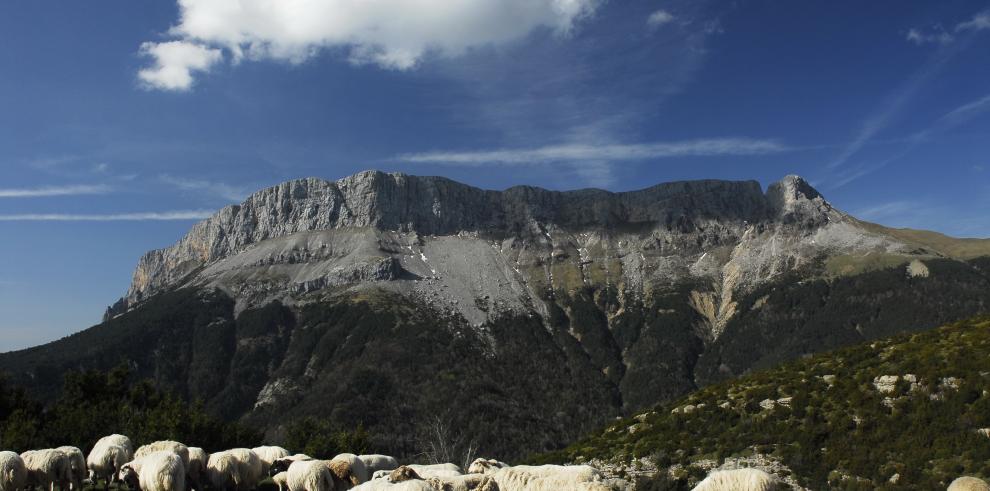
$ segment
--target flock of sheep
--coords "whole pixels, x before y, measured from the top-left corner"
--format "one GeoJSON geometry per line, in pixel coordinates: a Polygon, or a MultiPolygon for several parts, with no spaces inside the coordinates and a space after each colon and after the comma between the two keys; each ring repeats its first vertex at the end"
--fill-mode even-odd
{"type": "MultiPolygon", "coordinates": [[[[456,464],[400,465],[395,458],[383,455],[340,454],[329,460],[315,459],[302,454],[292,455],[282,447],[266,446],[250,449],[233,449],[207,455],[201,448],[189,447],[175,441],[160,441],[134,449],[130,439],[122,435],[112,435],[99,439],[87,457],[76,447],[29,451],[19,455],[8,451],[0,452],[0,491],[81,491],[85,483],[95,486],[102,482],[106,490],[115,482],[136,491],[251,491],[269,476],[279,491],[554,491],[605,491],[628,488],[624,481],[608,482],[595,468],[585,465],[511,466],[493,459],[476,459],[464,473],[456,464]]],[[[760,469],[745,469],[714,471],[695,487],[695,491],[770,491],[785,488],[782,482],[760,469]]],[[[949,491],[990,491],[990,485],[979,479],[963,476],[949,486],[949,491]]]]}
{"type": "Polygon", "coordinates": [[[534,491],[567,490],[607,491],[612,489],[597,470],[589,466],[511,466],[495,460],[476,459],[465,474],[456,464],[400,465],[395,458],[381,455],[340,454],[329,460],[316,459],[300,454],[292,455],[281,447],[267,446],[250,449],[235,449],[209,454],[200,449],[172,441],[160,441],[135,449],[130,439],[122,435],[110,435],[99,440],[86,457],[79,448],[73,447],[29,451],[19,455],[10,451],[0,452],[0,491],[81,491],[84,485],[102,485],[108,489],[114,482],[139,491],[251,491],[269,476],[280,491],[358,491],[381,490],[408,491],[534,491]]]}

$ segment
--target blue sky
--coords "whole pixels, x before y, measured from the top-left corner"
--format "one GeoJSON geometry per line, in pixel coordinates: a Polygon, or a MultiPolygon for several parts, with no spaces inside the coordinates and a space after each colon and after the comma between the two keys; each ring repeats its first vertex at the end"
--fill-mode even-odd
{"type": "Polygon", "coordinates": [[[936,230],[958,236],[990,237],[990,56],[990,1],[891,1],[507,0],[300,0],[62,1],[0,2],[0,338],[0,351],[35,345],[92,325],[129,284],[132,269],[143,251],[173,244],[198,218],[265,186],[308,175],[334,179],[368,168],[443,176],[490,189],[526,183],[554,189],[593,187],[622,191],[676,179],[757,179],[765,185],[793,172],[805,176],[841,209],[883,224],[936,230]]]}

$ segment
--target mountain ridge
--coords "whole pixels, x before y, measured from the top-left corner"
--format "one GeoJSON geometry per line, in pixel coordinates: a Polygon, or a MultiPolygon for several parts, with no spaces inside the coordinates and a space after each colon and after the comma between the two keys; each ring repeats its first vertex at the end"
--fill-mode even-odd
{"type": "Polygon", "coordinates": [[[268,188],[198,224],[173,247],[148,253],[139,264],[129,296],[109,309],[105,322],[57,342],[0,356],[0,367],[44,397],[58,392],[62,373],[86,368],[109,369],[119,363],[223,417],[256,425],[277,442],[292,421],[312,417],[330,418],[336,424],[363,426],[398,454],[415,451],[416,429],[428,427],[439,414],[454,431],[492,427],[477,436],[480,449],[505,458],[559,447],[610,418],[680,396],[705,385],[810,354],[905,331],[916,331],[987,311],[990,304],[990,265],[985,258],[960,259],[941,251],[957,244],[900,239],[838,210],[804,180],[792,175],[763,189],[756,181],[693,181],[660,185],[629,193],[586,190],[563,192],[524,187],[489,192],[444,179],[366,172],[337,181],[303,179],[268,188]]]}

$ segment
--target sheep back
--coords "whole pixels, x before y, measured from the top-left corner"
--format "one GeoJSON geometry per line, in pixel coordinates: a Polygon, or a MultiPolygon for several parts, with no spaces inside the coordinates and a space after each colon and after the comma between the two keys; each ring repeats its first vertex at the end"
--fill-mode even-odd
{"type": "Polygon", "coordinates": [[[71,464],[69,456],[61,451],[53,449],[23,452],[21,456],[27,470],[27,486],[50,488],[53,483],[67,489],[72,479],[71,464]]]}
{"type": "Polygon", "coordinates": [[[129,437],[118,434],[113,434],[103,437],[97,441],[92,450],[94,450],[103,446],[118,446],[123,448],[126,453],[126,461],[133,461],[135,448],[129,437]]]}
{"type": "Polygon", "coordinates": [[[88,475],[86,462],[86,458],[79,448],[71,446],[62,446],[55,449],[67,455],[69,459],[71,475],[72,475],[72,489],[81,489],[83,480],[87,478],[88,475]]]}
{"type": "Polygon", "coordinates": [[[134,460],[139,460],[153,453],[164,451],[172,452],[180,457],[184,468],[188,466],[189,460],[189,456],[188,447],[181,443],[173,441],[157,441],[138,448],[134,453],[134,460]]]}
{"type": "Polygon", "coordinates": [[[335,488],[333,476],[331,470],[326,461],[310,460],[293,462],[286,473],[286,481],[289,491],[333,491],[335,488]]]}
{"type": "Polygon", "coordinates": [[[0,491],[16,491],[26,486],[28,476],[25,464],[21,456],[13,452],[8,451],[0,452],[0,491]]]}
{"type": "Polygon", "coordinates": [[[731,470],[718,470],[711,473],[695,487],[694,491],[774,491],[780,488],[780,482],[773,476],[763,470],[752,468],[743,468],[731,470]]]}
{"type": "Polygon", "coordinates": [[[956,479],[948,486],[947,491],[990,491],[990,486],[984,480],[974,477],[964,476],[956,479]]]}
{"type": "Polygon", "coordinates": [[[367,455],[359,455],[358,457],[364,464],[369,476],[373,476],[378,471],[384,470],[389,471],[393,470],[399,467],[398,461],[394,457],[377,454],[371,454],[367,455]]]}
{"type": "Polygon", "coordinates": [[[219,452],[209,455],[207,461],[206,472],[206,476],[212,486],[221,491],[236,489],[240,487],[240,479],[238,465],[238,460],[232,455],[226,452],[219,452]]]}
{"type": "Polygon", "coordinates": [[[264,476],[264,467],[260,458],[254,451],[244,448],[239,448],[225,451],[236,459],[240,482],[240,489],[254,489],[264,476]]]}
{"type": "Polygon", "coordinates": [[[171,451],[158,451],[143,457],[138,475],[141,491],[185,491],[186,472],[181,456],[171,451]]]}
{"type": "Polygon", "coordinates": [[[130,454],[125,447],[113,444],[105,443],[95,447],[90,453],[86,461],[90,477],[95,482],[99,479],[106,479],[108,483],[117,481],[117,473],[130,459],[130,454]]]}
{"type": "Polygon", "coordinates": [[[336,456],[328,462],[331,471],[339,482],[346,483],[347,488],[366,482],[370,480],[370,476],[362,460],[357,455],[349,453],[344,453],[336,456]]]}

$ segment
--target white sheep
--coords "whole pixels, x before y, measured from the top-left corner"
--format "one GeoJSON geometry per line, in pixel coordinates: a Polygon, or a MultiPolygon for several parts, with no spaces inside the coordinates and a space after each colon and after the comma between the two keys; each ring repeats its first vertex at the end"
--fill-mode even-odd
{"type": "Polygon", "coordinates": [[[439,477],[443,478],[448,477],[454,477],[462,475],[463,473],[460,467],[451,463],[445,463],[441,464],[411,464],[406,466],[414,471],[419,475],[421,479],[426,479],[432,477],[439,477]]]}
{"type": "Polygon", "coordinates": [[[238,448],[225,451],[230,455],[234,456],[238,463],[238,469],[241,488],[247,490],[256,488],[258,484],[264,477],[264,467],[260,458],[254,451],[244,448],[238,448]]]}
{"type": "Polygon", "coordinates": [[[173,441],[157,441],[138,448],[134,453],[133,459],[137,460],[160,451],[169,451],[179,456],[185,469],[188,465],[189,457],[188,447],[181,443],[173,441]]]}
{"type": "Polygon", "coordinates": [[[117,482],[117,474],[124,464],[131,460],[131,453],[125,448],[119,445],[107,443],[98,443],[90,453],[87,459],[88,476],[91,483],[95,485],[101,479],[105,480],[107,489],[111,483],[117,482]]]}
{"type": "Polygon", "coordinates": [[[990,486],[984,480],[977,478],[968,476],[964,476],[956,479],[948,486],[947,491],[990,491],[990,486]]]}
{"type": "Polygon", "coordinates": [[[188,452],[189,458],[186,470],[190,485],[194,489],[200,491],[203,487],[208,459],[208,454],[202,448],[196,447],[188,447],[188,452]]]}
{"type": "Polygon", "coordinates": [[[561,489],[590,491],[605,490],[610,489],[600,482],[601,477],[597,470],[587,465],[571,466],[549,465],[541,466],[523,466],[505,467],[489,474],[501,491],[547,491],[561,489]]]}
{"type": "Polygon", "coordinates": [[[126,436],[118,434],[111,434],[113,435],[106,436],[97,441],[93,448],[94,450],[102,446],[108,446],[113,445],[121,447],[126,451],[127,461],[133,460],[135,447],[130,439],[126,436]]]}
{"type": "Polygon", "coordinates": [[[730,470],[717,470],[712,472],[692,490],[696,491],[774,491],[781,487],[780,481],[765,471],[753,468],[743,468],[730,470]]]}
{"type": "Polygon", "coordinates": [[[288,474],[286,471],[278,473],[271,477],[272,481],[277,487],[279,491],[290,491],[287,478],[288,474]]]}
{"type": "Polygon", "coordinates": [[[394,457],[377,454],[370,454],[366,455],[359,455],[358,457],[364,464],[370,476],[379,471],[390,471],[399,467],[398,461],[394,457]]]}
{"type": "Polygon", "coordinates": [[[286,481],[289,491],[334,491],[335,487],[334,478],[327,461],[317,460],[302,460],[293,462],[286,473],[286,481]]]}
{"type": "Polygon", "coordinates": [[[276,446],[262,446],[251,449],[258,455],[263,465],[263,474],[268,476],[272,464],[277,460],[287,457],[291,454],[286,449],[276,446]]]}
{"type": "Polygon", "coordinates": [[[336,478],[335,481],[337,488],[346,489],[360,484],[370,480],[370,474],[367,470],[364,463],[357,455],[350,453],[344,453],[336,456],[328,462],[331,471],[336,478]]]}
{"type": "Polygon", "coordinates": [[[123,465],[119,473],[119,479],[133,488],[143,491],[185,491],[186,471],[181,457],[172,451],[165,450],[145,454],[131,462],[123,465]]]}
{"type": "Polygon", "coordinates": [[[509,467],[509,465],[503,462],[493,459],[478,458],[472,462],[468,468],[468,474],[485,474],[497,471],[499,468],[509,467]]]}
{"type": "MultiPolygon", "coordinates": [[[[396,483],[392,483],[385,479],[375,479],[367,482],[350,489],[353,491],[438,491],[424,480],[412,480],[396,483]]],[[[486,491],[496,491],[494,490],[483,490],[486,491]]]]}
{"type": "Polygon", "coordinates": [[[273,476],[276,474],[287,471],[292,462],[314,460],[310,456],[303,454],[295,454],[278,459],[272,462],[269,469],[269,476],[273,476]]]}
{"type": "Polygon", "coordinates": [[[27,486],[34,487],[48,488],[54,491],[56,485],[62,489],[68,489],[72,479],[71,462],[69,456],[61,451],[53,449],[45,449],[47,450],[27,451],[20,455],[25,465],[27,472],[27,486]]]}
{"type": "Polygon", "coordinates": [[[477,473],[471,473],[452,477],[432,477],[425,479],[432,487],[439,491],[471,491],[483,489],[490,489],[494,480],[492,477],[477,473]]]}
{"type": "Polygon", "coordinates": [[[206,475],[209,482],[215,489],[222,491],[230,491],[239,489],[241,483],[239,469],[238,470],[239,462],[237,458],[226,452],[220,452],[209,455],[206,468],[206,475]]]}
{"type": "Polygon", "coordinates": [[[4,451],[0,453],[0,491],[17,491],[25,487],[28,477],[28,472],[24,462],[20,455],[10,451],[4,451]]]}
{"type": "Polygon", "coordinates": [[[88,472],[86,462],[86,458],[79,448],[71,446],[63,446],[55,449],[64,453],[68,456],[71,470],[72,478],[70,484],[70,489],[75,490],[81,490],[83,482],[88,476],[88,472]]]}
{"type": "Polygon", "coordinates": [[[393,483],[403,482],[411,480],[426,480],[432,478],[455,478],[463,475],[445,464],[431,465],[421,465],[411,464],[402,466],[394,470],[388,475],[387,480],[393,483]]]}

